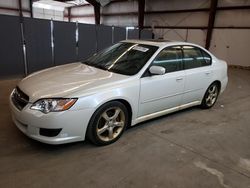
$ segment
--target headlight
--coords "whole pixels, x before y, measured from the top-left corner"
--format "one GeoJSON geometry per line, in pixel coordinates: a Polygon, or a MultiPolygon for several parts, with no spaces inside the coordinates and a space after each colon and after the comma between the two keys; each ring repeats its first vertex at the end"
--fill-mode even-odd
{"type": "Polygon", "coordinates": [[[40,111],[44,113],[55,112],[67,110],[74,105],[77,100],[78,99],[70,99],[72,98],[65,99],[61,98],[63,99],[58,98],[60,99],[41,99],[36,102],[30,107],[31,109],[40,111]]]}

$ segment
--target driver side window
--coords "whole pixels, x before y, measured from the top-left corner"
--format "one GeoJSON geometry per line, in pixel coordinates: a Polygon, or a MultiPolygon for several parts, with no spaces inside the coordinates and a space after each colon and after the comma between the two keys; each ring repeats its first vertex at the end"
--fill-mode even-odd
{"type": "Polygon", "coordinates": [[[168,47],[161,51],[157,56],[153,62],[153,65],[157,66],[161,66],[165,68],[166,69],[166,73],[174,72],[177,71],[182,70],[182,51],[180,46],[176,46],[172,47],[168,47]]]}

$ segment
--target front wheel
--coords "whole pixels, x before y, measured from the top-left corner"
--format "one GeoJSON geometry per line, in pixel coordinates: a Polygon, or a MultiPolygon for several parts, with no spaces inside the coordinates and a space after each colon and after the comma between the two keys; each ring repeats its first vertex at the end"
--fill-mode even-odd
{"type": "Polygon", "coordinates": [[[217,100],[219,93],[219,88],[217,83],[214,83],[210,85],[206,92],[202,101],[201,107],[206,109],[210,108],[214,105],[217,100]]]}
{"type": "Polygon", "coordinates": [[[98,109],[93,115],[90,121],[87,131],[87,136],[89,140],[93,143],[97,145],[107,145],[112,143],[118,140],[124,131],[128,123],[128,112],[125,106],[121,103],[117,101],[112,101],[105,104],[98,109]]]}

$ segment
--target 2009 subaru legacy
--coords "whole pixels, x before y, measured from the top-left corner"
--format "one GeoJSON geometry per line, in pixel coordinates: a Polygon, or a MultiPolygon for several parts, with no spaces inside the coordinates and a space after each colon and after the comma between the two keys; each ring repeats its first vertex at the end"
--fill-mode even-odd
{"type": "Polygon", "coordinates": [[[220,93],[224,91],[228,82],[226,62],[222,61],[200,46],[191,43],[164,41],[127,40],[116,44],[92,56],[85,61],[49,68],[32,74],[23,79],[16,87],[10,95],[10,104],[13,120],[17,127],[26,135],[36,140],[50,144],[59,144],[85,140],[86,137],[96,145],[107,145],[118,140],[128,125],[134,125],[140,122],[196,105],[206,108],[211,108],[215,103],[220,93]]]}

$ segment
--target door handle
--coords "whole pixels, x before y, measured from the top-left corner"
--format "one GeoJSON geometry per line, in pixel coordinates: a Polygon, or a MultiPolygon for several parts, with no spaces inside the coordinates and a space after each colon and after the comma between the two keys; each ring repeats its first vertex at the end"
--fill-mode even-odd
{"type": "Polygon", "coordinates": [[[184,79],[181,77],[178,78],[176,78],[176,81],[180,81],[184,79]]]}
{"type": "Polygon", "coordinates": [[[207,76],[211,74],[211,72],[205,72],[205,73],[207,76]]]}

